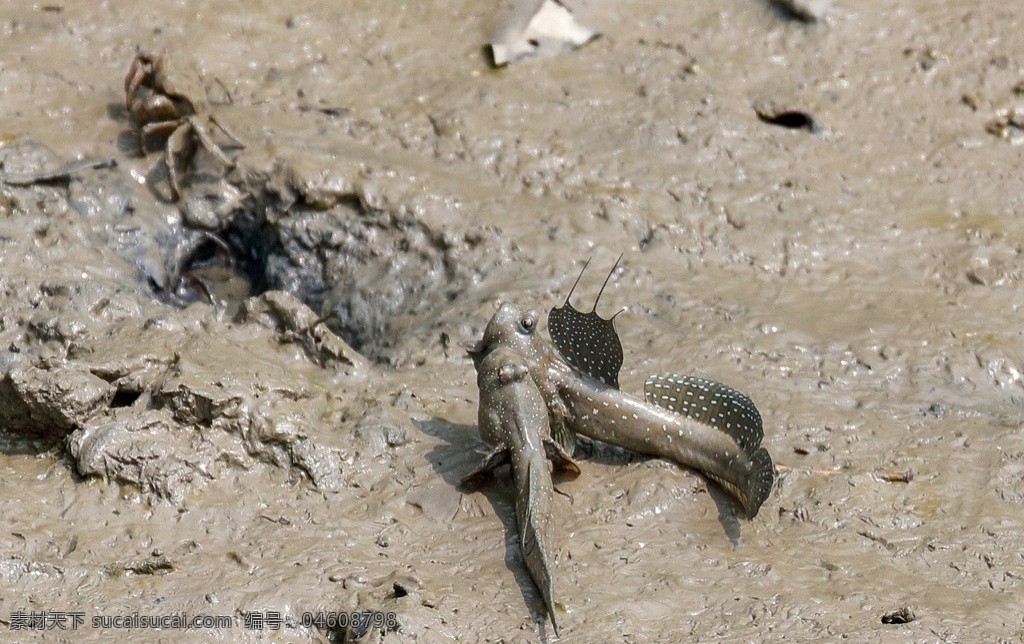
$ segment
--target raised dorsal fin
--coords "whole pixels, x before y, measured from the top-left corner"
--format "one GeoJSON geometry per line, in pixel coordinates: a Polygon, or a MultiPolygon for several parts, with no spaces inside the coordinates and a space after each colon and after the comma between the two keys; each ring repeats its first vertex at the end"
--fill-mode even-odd
{"type": "Polygon", "coordinates": [[[757,450],[763,437],[762,419],[752,401],[745,395],[726,385],[702,378],[672,374],[652,374],[645,383],[644,389],[646,401],[720,430],[731,436],[746,455],[751,455],[757,450]]]}
{"type": "Polygon", "coordinates": [[[606,278],[590,312],[583,313],[573,307],[569,301],[589,263],[589,258],[562,306],[551,308],[548,320],[549,333],[554,344],[564,359],[577,371],[618,389],[618,376],[623,360],[622,348],[613,323],[615,315],[607,319],[601,318],[596,312],[596,308],[605,287],[622,258],[621,254],[606,278]]]}

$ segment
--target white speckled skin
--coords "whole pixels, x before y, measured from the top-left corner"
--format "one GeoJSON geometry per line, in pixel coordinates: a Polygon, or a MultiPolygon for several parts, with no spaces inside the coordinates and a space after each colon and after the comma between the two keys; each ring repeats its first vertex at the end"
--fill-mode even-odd
{"type": "Polygon", "coordinates": [[[514,349],[499,346],[480,358],[478,366],[478,385],[480,393],[478,424],[483,439],[495,449],[480,468],[466,477],[470,480],[492,470],[506,460],[510,462],[516,490],[516,512],[520,533],[520,543],[528,570],[541,592],[556,635],[558,631],[555,610],[551,552],[553,547],[553,485],[547,463],[545,442],[549,440],[548,412],[543,398],[529,375],[525,359],[514,349]]]}
{"type": "MultiPolygon", "coordinates": [[[[577,372],[566,363],[552,344],[536,333],[538,322],[536,311],[522,311],[513,304],[504,303],[490,320],[482,340],[475,349],[476,356],[484,356],[499,347],[513,348],[524,359],[528,370],[547,407],[552,437],[572,454],[575,432],[648,455],[664,457],[701,471],[720,484],[740,501],[749,517],[753,517],[769,494],[774,478],[774,469],[767,451],[758,447],[761,436],[741,436],[739,442],[732,434],[709,423],[692,420],[669,408],[668,401],[658,400],[660,406],[631,396],[577,372]]],[[[666,392],[678,381],[699,387],[701,382],[722,387],[716,383],[673,375],[653,376],[648,385],[648,398],[660,394],[663,385],[666,392]]],[[[752,414],[758,414],[750,403],[752,414]]]]}

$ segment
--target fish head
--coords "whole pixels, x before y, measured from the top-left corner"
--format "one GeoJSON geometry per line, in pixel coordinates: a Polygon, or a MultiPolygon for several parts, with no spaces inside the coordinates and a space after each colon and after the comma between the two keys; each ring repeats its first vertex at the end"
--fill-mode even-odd
{"type": "Polygon", "coordinates": [[[534,310],[522,310],[512,303],[504,302],[486,326],[482,340],[467,348],[467,352],[473,360],[478,370],[484,357],[497,348],[501,347],[515,350],[526,356],[533,354],[537,340],[536,332],[539,322],[538,313],[534,310]]]}
{"type": "Polygon", "coordinates": [[[529,372],[524,358],[517,351],[505,346],[497,346],[483,357],[478,371],[478,385],[482,392],[522,380],[528,376],[529,372]]]}

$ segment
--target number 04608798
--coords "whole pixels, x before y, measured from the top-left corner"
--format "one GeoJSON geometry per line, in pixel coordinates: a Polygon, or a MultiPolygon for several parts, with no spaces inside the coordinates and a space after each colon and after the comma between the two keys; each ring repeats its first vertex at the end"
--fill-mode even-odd
{"type": "Polygon", "coordinates": [[[357,629],[380,628],[395,629],[398,625],[397,613],[392,612],[368,611],[321,611],[313,612],[307,611],[302,614],[301,620],[303,626],[325,629],[332,629],[352,627],[357,629]]]}

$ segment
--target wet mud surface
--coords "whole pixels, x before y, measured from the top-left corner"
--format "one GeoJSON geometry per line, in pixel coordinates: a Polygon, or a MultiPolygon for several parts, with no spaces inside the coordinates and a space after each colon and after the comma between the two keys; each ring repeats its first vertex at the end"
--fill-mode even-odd
{"type": "MultiPolygon", "coordinates": [[[[603,445],[583,444],[579,479],[557,482],[555,592],[563,641],[699,640],[1020,641],[1024,626],[1024,442],[1024,268],[1024,17],[996,2],[958,9],[929,3],[788,3],[822,16],[810,23],[763,3],[589,3],[588,15],[603,37],[560,57],[491,70],[480,49],[499,22],[492,6],[463,2],[391,5],[288,3],[11,3],[0,20],[0,556],[0,628],[9,629],[15,611],[82,611],[88,623],[75,632],[46,631],[53,641],[108,641],[112,631],[88,626],[97,615],[229,614],[232,630],[193,629],[198,641],[538,641],[542,604],[518,553],[511,483],[469,494],[457,486],[486,451],[476,428],[476,374],[459,343],[476,339],[503,299],[544,311],[563,300],[585,259],[594,259],[573,300],[589,304],[619,253],[625,255],[600,301],[605,315],[626,308],[615,320],[625,352],[621,388],[638,394],[649,373],[677,371],[722,381],[748,394],[762,411],[766,445],[779,469],[777,487],[754,520],[745,521],[731,499],[695,472],[603,445]],[[211,129],[232,168],[200,148],[174,201],[160,145],[141,148],[125,103],[124,77],[138,49],[192,60],[211,113],[242,141],[239,148],[211,129]],[[393,611],[397,623],[363,633],[302,625],[304,612],[393,611]],[[279,612],[281,631],[244,630],[245,614],[279,612]]],[[[171,640],[176,631],[134,631],[144,641],[171,640]]]]}

